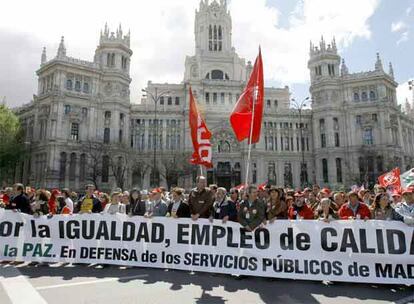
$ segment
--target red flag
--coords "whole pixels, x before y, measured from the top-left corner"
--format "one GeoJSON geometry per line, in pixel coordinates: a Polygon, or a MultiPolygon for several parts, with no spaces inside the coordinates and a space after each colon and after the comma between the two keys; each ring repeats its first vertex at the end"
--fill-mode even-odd
{"type": "Polygon", "coordinates": [[[390,186],[392,186],[393,189],[400,192],[401,188],[400,173],[400,169],[397,167],[391,171],[384,174],[378,177],[379,184],[384,187],[386,188],[390,186]]]}
{"type": "Polygon", "coordinates": [[[190,100],[189,123],[191,132],[191,136],[194,149],[194,152],[190,161],[193,164],[203,165],[208,168],[213,167],[212,162],[212,150],[210,140],[211,134],[206,125],[204,120],[201,116],[198,110],[197,104],[193,96],[192,92],[191,87],[189,88],[190,100]]]}
{"type": "Polygon", "coordinates": [[[259,50],[259,54],[256,60],[249,80],[245,88],[237,102],[230,116],[230,122],[238,141],[241,141],[247,138],[249,139],[249,143],[257,143],[260,138],[263,110],[264,86],[263,79],[263,66],[260,48],[259,50]],[[250,137],[251,127],[253,128],[252,133],[252,138],[250,142],[250,137]]]}
{"type": "Polygon", "coordinates": [[[257,186],[257,189],[263,191],[265,190],[268,183],[266,182],[263,183],[257,186]]]}
{"type": "Polygon", "coordinates": [[[239,185],[234,187],[234,189],[236,189],[240,191],[244,191],[247,187],[249,185],[245,184],[241,184],[239,185]]]}

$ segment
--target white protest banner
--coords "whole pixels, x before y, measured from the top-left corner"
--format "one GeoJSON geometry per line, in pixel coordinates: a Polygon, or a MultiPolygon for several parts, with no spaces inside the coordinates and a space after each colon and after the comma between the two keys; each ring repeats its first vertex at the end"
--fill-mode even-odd
{"type": "Polygon", "coordinates": [[[304,220],[298,221],[280,220],[251,232],[245,231],[238,223],[215,221],[186,219],[129,217],[125,215],[103,215],[99,214],[45,217],[35,218],[31,216],[0,209],[0,260],[93,263],[165,268],[233,274],[296,279],[342,281],[369,283],[383,283],[412,285],[414,281],[414,228],[398,221],[337,221],[326,223],[322,221],[304,220]]]}

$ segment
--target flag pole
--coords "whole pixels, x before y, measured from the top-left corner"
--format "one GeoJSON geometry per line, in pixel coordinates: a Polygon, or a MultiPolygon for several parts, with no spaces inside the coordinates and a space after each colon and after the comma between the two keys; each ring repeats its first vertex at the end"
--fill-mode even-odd
{"type": "Polygon", "coordinates": [[[200,176],[204,176],[203,173],[202,165],[199,165],[200,171],[200,176]]]}

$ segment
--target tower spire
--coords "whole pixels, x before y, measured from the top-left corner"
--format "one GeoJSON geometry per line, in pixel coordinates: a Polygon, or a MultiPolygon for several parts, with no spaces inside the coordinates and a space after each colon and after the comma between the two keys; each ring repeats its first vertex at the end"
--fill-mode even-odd
{"type": "Polygon", "coordinates": [[[379,53],[377,51],[376,55],[377,59],[376,58],[375,69],[377,71],[383,71],[382,61],[381,61],[379,53]]]}
{"type": "Polygon", "coordinates": [[[389,72],[388,73],[391,78],[394,79],[394,73],[393,69],[392,64],[393,63],[389,62],[389,72]]]}
{"type": "Polygon", "coordinates": [[[66,57],[66,49],[64,43],[64,36],[61,37],[61,42],[60,42],[57,54],[58,59],[59,58],[66,57]]]}
{"type": "Polygon", "coordinates": [[[46,51],[46,47],[43,47],[41,58],[41,64],[44,64],[47,60],[46,51]]]}

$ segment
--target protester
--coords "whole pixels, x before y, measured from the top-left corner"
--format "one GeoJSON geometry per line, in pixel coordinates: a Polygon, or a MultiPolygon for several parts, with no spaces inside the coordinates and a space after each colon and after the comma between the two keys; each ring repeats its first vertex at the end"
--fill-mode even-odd
{"type": "Polygon", "coordinates": [[[275,221],[273,220],[280,219],[286,219],[287,217],[287,206],[285,202],[282,198],[283,189],[278,188],[272,185],[269,191],[269,197],[267,201],[266,217],[271,223],[275,221]]]}
{"type": "Polygon", "coordinates": [[[343,204],[339,210],[338,213],[340,219],[370,219],[371,215],[371,213],[367,205],[359,201],[359,197],[357,193],[355,192],[350,192],[348,195],[348,203],[343,204]]]}
{"type": "Polygon", "coordinates": [[[78,207],[77,208],[79,213],[100,213],[103,209],[102,210],[102,205],[101,203],[94,193],[95,189],[95,186],[91,184],[87,184],[85,188],[86,192],[85,196],[82,197],[78,203],[78,207]]]}
{"type": "Polygon", "coordinates": [[[238,213],[238,219],[240,224],[248,231],[252,231],[258,227],[264,222],[265,218],[265,204],[257,198],[258,192],[256,186],[252,185],[248,187],[247,195],[247,199],[242,201],[240,205],[240,209],[238,213]]]}
{"type": "Polygon", "coordinates": [[[36,217],[43,215],[45,215],[49,213],[49,209],[48,204],[49,199],[45,190],[39,189],[36,193],[34,202],[31,204],[32,214],[36,217]]]}
{"type": "Polygon", "coordinates": [[[381,220],[394,220],[403,221],[403,217],[396,212],[391,206],[391,202],[387,193],[378,193],[375,197],[375,198],[370,208],[371,212],[371,217],[372,219],[381,220]]]}
{"type": "Polygon", "coordinates": [[[30,202],[28,198],[24,192],[24,188],[23,184],[18,183],[13,186],[13,188],[14,196],[11,197],[9,203],[6,207],[8,209],[28,214],[31,214],[31,209],[30,202]]]}
{"type": "Polygon", "coordinates": [[[148,217],[159,216],[163,216],[167,215],[168,207],[165,201],[161,198],[162,193],[162,189],[157,188],[152,191],[152,199],[149,205],[144,216],[148,217]]]}
{"type": "Polygon", "coordinates": [[[123,195],[121,192],[115,191],[111,194],[111,202],[105,206],[105,209],[101,212],[104,214],[111,214],[113,215],[118,213],[123,214],[127,213],[126,212],[126,207],[121,201],[121,196],[123,195]]]}
{"type": "Polygon", "coordinates": [[[402,192],[403,200],[402,202],[398,204],[395,208],[395,211],[401,216],[402,216],[404,223],[411,225],[414,225],[414,194],[412,190],[413,189],[407,189],[402,192]]]}
{"type": "Polygon", "coordinates": [[[333,197],[334,201],[334,204],[332,206],[336,212],[337,211],[338,211],[345,202],[345,198],[342,192],[336,192],[333,197]]]}
{"type": "Polygon", "coordinates": [[[197,184],[197,187],[191,191],[188,201],[190,209],[192,219],[195,220],[199,218],[209,218],[211,213],[211,209],[213,204],[213,199],[211,191],[206,187],[207,183],[205,176],[198,176],[196,180],[197,184]]]}
{"type": "Polygon", "coordinates": [[[208,188],[210,189],[211,194],[214,200],[214,198],[218,188],[217,184],[210,184],[208,188]]]}
{"type": "Polygon", "coordinates": [[[102,193],[104,192],[100,193],[99,194],[98,198],[101,204],[102,209],[104,209],[106,205],[110,203],[110,196],[106,193],[102,193]]]}
{"type": "Polygon", "coordinates": [[[176,187],[172,189],[171,194],[172,192],[172,197],[171,202],[168,207],[168,211],[167,216],[169,216],[173,218],[188,218],[191,216],[190,209],[189,205],[184,201],[183,189],[176,187]]]}
{"type": "Polygon", "coordinates": [[[130,193],[129,198],[130,212],[128,213],[127,211],[127,214],[132,215],[138,215],[143,216],[145,213],[145,201],[142,200],[141,192],[136,188],[133,188],[130,193]]]}
{"type": "MultiPolygon", "coordinates": [[[[71,194],[69,190],[70,189],[65,188],[63,190],[62,188],[62,193],[64,200],[64,207],[67,207],[64,209],[68,209],[69,213],[73,213],[74,208],[72,199],[71,198],[71,194]]],[[[67,212],[67,210],[64,211],[67,212]]],[[[66,212],[65,214],[67,214],[66,212]]]]}
{"type": "Polygon", "coordinates": [[[233,202],[235,204],[237,212],[239,211],[240,205],[239,194],[239,190],[235,188],[232,188],[230,191],[230,198],[229,200],[233,202]]]}
{"type": "Polygon", "coordinates": [[[294,198],[293,204],[290,207],[288,211],[288,218],[291,219],[312,219],[314,218],[314,214],[311,208],[308,207],[305,203],[305,199],[302,192],[299,191],[295,193],[294,198]]]}
{"type": "Polygon", "coordinates": [[[328,198],[323,198],[320,203],[319,207],[317,209],[316,214],[316,218],[320,220],[322,220],[326,222],[329,222],[333,220],[338,219],[338,216],[333,206],[335,204],[328,198]]]}
{"type": "Polygon", "coordinates": [[[227,199],[226,195],[227,193],[225,188],[221,187],[220,186],[217,190],[215,197],[215,200],[213,204],[213,215],[214,219],[221,219],[224,223],[228,221],[228,220],[233,221],[237,221],[237,212],[236,205],[231,200],[227,199]]]}
{"type": "Polygon", "coordinates": [[[126,214],[130,214],[131,210],[130,199],[130,193],[128,191],[124,191],[121,195],[121,203],[124,204],[126,212],[126,214]]]}

